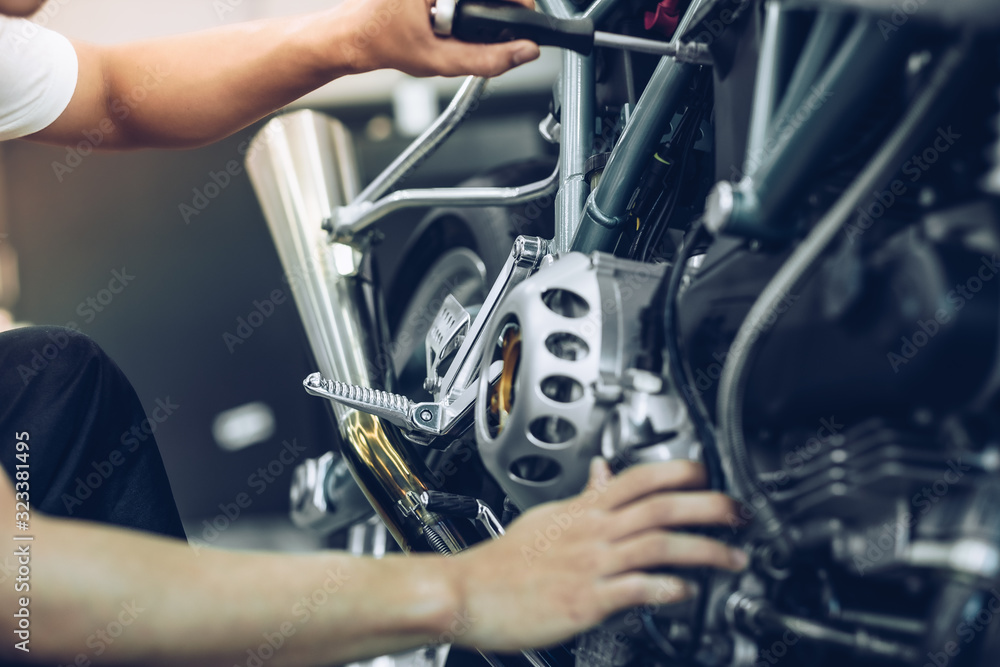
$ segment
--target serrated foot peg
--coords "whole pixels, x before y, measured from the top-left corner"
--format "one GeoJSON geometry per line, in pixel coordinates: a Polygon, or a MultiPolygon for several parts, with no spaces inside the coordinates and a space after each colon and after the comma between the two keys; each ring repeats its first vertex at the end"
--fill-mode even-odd
{"type": "Polygon", "coordinates": [[[319,373],[312,373],[304,380],[303,385],[308,393],[335,401],[345,406],[373,415],[409,431],[417,431],[430,435],[440,435],[440,406],[434,403],[415,403],[405,396],[371,388],[359,386],[325,378],[319,373]]]}

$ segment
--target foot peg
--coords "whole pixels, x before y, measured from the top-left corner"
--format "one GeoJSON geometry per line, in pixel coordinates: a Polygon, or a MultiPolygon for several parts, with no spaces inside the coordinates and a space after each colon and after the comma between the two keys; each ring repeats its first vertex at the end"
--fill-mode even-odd
{"type": "Polygon", "coordinates": [[[415,403],[407,397],[401,395],[324,378],[320,373],[313,373],[304,380],[303,385],[308,393],[335,401],[343,405],[375,416],[408,431],[413,431],[432,436],[441,435],[441,407],[435,403],[415,403]]]}

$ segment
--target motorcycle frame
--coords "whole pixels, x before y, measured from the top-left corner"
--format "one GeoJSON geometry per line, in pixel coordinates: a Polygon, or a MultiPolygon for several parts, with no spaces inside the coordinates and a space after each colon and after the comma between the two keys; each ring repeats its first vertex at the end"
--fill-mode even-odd
{"type": "MultiPolygon", "coordinates": [[[[358,188],[356,162],[346,130],[336,121],[311,112],[297,112],[273,119],[256,138],[249,151],[246,163],[286,271],[300,279],[290,281],[320,372],[326,377],[373,389],[392,388],[392,365],[365,362],[385,356],[389,340],[381,309],[381,289],[371,269],[369,245],[371,227],[388,212],[427,206],[503,206],[523,203],[555,193],[555,234],[551,242],[534,238],[532,255],[524,257],[525,241],[519,241],[490,293],[489,303],[499,303],[505,292],[532,272],[544,255],[612,250],[628,211],[629,201],[670,121],[682,107],[698,66],[663,56],[626,123],[596,186],[591,191],[584,165],[593,148],[595,109],[594,58],[565,51],[557,91],[561,101],[561,139],[557,170],[544,180],[518,187],[392,189],[440,146],[478,105],[487,83],[483,78],[469,77],[437,120],[364,189],[358,188]]],[[[750,125],[750,151],[777,140],[739,184],[720,183],[706,205],[704,220],[710,229],[762,238],[778,236],[771,214],[786,203],[836,131],[837,122],[878,80],[871,74],[852,79],[847,72],[872,72],[902,52],[902,44],[879,45],[871,38],[874,21],[862,14],[850,36],[838,47],[832,41],[842,15],[820,11],[809,40],[781,94],[775,73],[788,70],[780,33],[787,29],[784,3],[767,0],[750,125]],[[842,102],[826,105],[789,130],[784,122],[811,103],[807,92],[813,82],[824,90],[832,88],[842,102]]],[[[403,549],[453,553],[466,547],[461,530],[450,520],[419,505],[418,496],[437,487],[414,446],[392,423],[335,403],[334,410],[342,439],[341,451],[360,487],[403,549]]],[[[597,0],[579,14],[568,0],[537,0],[543,10],[556,17],[586,16],[598,24],[608,16],[618,0],[597,0]]],[[[698,17],[720,4],[717,0],[693,0],[672,39],[678,43],[698,17]]],[[[468,389],[473,377],[455,370],[468,358],[479,367],[471,334],[450,371],[463,377],[457,392],[468,389]]],[[[485,331],[493,308],[482,308],[472,325],[471,332],[485,331]]]]}

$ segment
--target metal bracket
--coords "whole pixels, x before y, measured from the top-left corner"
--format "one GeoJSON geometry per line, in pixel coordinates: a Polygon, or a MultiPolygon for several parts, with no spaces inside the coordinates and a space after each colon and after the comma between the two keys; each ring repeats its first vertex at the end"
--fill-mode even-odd
{"type": "Polygon", "coordinates": [[[439,374],[438,370],[443,361],[459,348],[468,333],[471,319],[469,314],[453,295],[449,294],[436,315],[426,336],[426,350],[427,376],[424,387],[427,391],[436,394],[440,388],[442,379],[439,374]]]}

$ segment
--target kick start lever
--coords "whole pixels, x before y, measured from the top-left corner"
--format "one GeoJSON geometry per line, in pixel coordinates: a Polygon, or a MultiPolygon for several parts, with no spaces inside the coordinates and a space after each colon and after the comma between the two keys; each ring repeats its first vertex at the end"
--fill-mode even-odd
{"type": "Polygon", "coordinates": [[[697,64],[712,64],[712,59],[707,45],[698,43],[674,43],[597,31],[589,18],[558,19],[507,0],[437,0],[431,10],[431,21],[434,32],[439,35],[454,37],[462,41],[474,43],[496,43],[524,39],[530,40],[541,46],[554,46],[571,50],[588,56],[595,46],[600,46],[676,57],[679,61],[697,64]]]}

